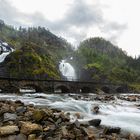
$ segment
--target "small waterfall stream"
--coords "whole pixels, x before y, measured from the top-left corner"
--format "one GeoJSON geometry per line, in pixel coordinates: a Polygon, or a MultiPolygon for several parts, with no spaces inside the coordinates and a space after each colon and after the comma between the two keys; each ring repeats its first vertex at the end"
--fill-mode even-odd
{"type": "Polygon", "coordinates": [[[76,78],[76,74],[75,71],[73,67],[70,63],[66,62],[66,60],[62,60],[60,63],[59,68],[60,71],[64,77],[66,77],[67,80],[71,81],[76,80],[77,76],[76,78]]]}
{"type": "Polygon", "coordinates": [[[0,53],[1,51],[0,58],[0,63],[2,63],[9,54],[15,50],[8,44],[9,43],[3,42],[0,40],[0,53]]]}

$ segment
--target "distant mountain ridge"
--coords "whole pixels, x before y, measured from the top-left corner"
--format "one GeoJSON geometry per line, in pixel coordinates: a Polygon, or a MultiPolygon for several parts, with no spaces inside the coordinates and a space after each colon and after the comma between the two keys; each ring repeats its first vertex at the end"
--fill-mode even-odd
{"type": "Polygon", "coordinates": [[[94,37],[96,38],[91,38],[87,39],[80,43],[78,49],[75,54],[75,60],[74,64],[77,72],[77,75],[79,75],[79,79],[82,80],[105,82],[120,83],[134,84],[138,84],[139,86],[140,80],[140,56],[136,59],[131,57],[132,56],[128,56],[126,52],[114,45],[110,42],[105,40],[105,39],[98,37],[94,37]]]}

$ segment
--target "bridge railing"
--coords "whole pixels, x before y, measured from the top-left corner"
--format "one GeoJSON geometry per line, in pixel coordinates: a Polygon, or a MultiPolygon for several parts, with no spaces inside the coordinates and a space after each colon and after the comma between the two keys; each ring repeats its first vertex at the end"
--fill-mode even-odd
{"type": "Polygon", "coordinates": [[[116,85],[123,86],[128,84],[124,83],[117,84],[113,83],[111,83],[107,82],[109,83],[103,82],[91,81],[87,81],[78,79],[71,77],[64,78],[60,79],[56,79],[50,78],[52,79],[45,78],[41,79],[43,78],[39,78],[35,77],[37,78],[33,78],[21,77],[23,78],[19,77],[4,77],[0,76],[0,80],[15,81],[25,81],[23,80],[28,81],[37,81],[46,82],[44,81],[51,82],[72,82],[81,83],[85,83],[86,85],[86,83],[90,84],[101,85],[116,85]]]}
{"type": "Polygon", "coordinates": [[[61,80],[70,81],[79,81],[80,79],[72,77],[73,76],[67,76],[69,77],[65,77],[61,78],[61,80]]]}

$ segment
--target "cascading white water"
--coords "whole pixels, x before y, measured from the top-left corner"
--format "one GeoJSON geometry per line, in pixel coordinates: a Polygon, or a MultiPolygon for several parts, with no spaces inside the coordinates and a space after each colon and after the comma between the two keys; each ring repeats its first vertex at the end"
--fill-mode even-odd
{"type": "Polygon", "coordinates": [[[9,43],[3,42],[0,40],[0,51],[2,51],[2,54],[0,54],[0,63],[4,61],[7,56],[12,52],[15,50],[9,45],[7,44],[9,43]]]}
{"type": "Polygon", "coordinates": [[[60,62],[59,69],[63,76],[67,78],[67,80],[75,80],[76,78],[76,74],[74,69],[70,63],[66,62],[66,60],[63,60],[60,62]]]}
{"type": "Polygon", "coordinates": [[[0,63],[4,61],[6,57],[6,56],[10,54],[10,52],[5,52],[7,53],[2,53],[0,56],[0,63]]]}

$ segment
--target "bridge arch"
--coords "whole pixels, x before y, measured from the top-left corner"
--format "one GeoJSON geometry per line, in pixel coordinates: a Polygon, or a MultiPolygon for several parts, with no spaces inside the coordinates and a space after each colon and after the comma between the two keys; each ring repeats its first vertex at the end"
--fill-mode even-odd
{"type": "Polygon", "coordinates": [[[126,86],[120,86],[116,88],[116,92],[119,93],[124,93],[128,92],[128,87],[126,86]]]}
{"type": "Polygon", "coordinates": [[[20,93],[20,89],[17,87],[12,85],[8,85],[4,87],[1,89],[1,92],[6,93],[20,93]]]}
{"type": "Polygon", "coordinates": [[[24,84],[26,85],[22,85],[21,88],[22,89],[31,89],[36,91],[34,92],[43,92],[42,88],[38,85],[34,84],[24,84]]]}
{"type": "Polygon", "coordinates": [[[110,93],[110,89],[111,90],[109,87],[105,86],[101,88],[102,91],[106,93],[110,93]]]}
{"type": "Polygon", "coordinates": [[[82,87],[80,89],[80,93],[88,93],[92,92],[91,88],[87,86],[82,87]]]}
{"type": "Polygon", "coordinates": [[[55,92],[66,93],[70,93],[70,88],[68,86],[64,85],[59,85],[57,86],[56,86],[54,90],[55,92]]]}

